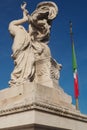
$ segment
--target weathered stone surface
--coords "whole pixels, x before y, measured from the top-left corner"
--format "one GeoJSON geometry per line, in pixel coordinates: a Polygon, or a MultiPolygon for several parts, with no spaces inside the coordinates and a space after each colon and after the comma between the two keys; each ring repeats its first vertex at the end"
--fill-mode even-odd
{"type": "Polygon", "coordinates": [[[87,124],[87,116],[83,115],[78,111],[77,112],[75,108],[71,103],[71,97],[65,94],[61,88],[51,88],[46,86],[42,86],[38,84],[26,83],[20,87],[19,86],[11,88],[5,90],[0,92],[0,128],[1,130],[6,128],[7,129],[8,127],[8,130],[13,129],[20,129],[18,128],[25,130],[31,127],[29,126],[34,124],[38,125],[41,125],[45,127],[46,129],[46,126],[55,128],[59,129],[82,130],[86,130],[87,124]],[[6,94],[7,93],[6,97],[3,97],[2,99],[2,95],[6,94]],[[65,101],[63,98],[61,97],[65,97],[65,101]],[[21,88],[22,89],[17,89],[17,88],[21,88]],[[13,97],[12,95],[13,92],[13,97]]]}
{"type": "Polygon", "coordinates": [[[51,88],[56,87],[58,86],[58,82],[60,77],[60,71],[62,67],[62,65],[57,63],[55,60],[50,57],[47,57],[47,58],[40,60],[36,61],[36,65],[35,63],[36,67],[36,72],[34,81],[39,84],[49,87],[53,87],[51,88]]]}
{"type": "Polygon", "coordinates": [[[8,108],[10,105],[10,107],[13,106],[15,107],[18,103],[19,106],[19,103],[22,104],[20,103],[24,104],[22,103],[26,104],[24,103],[30,104],[34,102],[38,103],[39,102],[47,104],[47,102],[50,106],[50,104],[63,105],[64,105],[63,103],[67,104],[64,106],[67,106],[68,103],[70,106],[72,101],[70,96],[69,96],[65,93],[64,92],[60,87],[58,88],[52,88],[45,86],[41,86],[43,85],[27,82],[26,83],[20,86],[20,87],[18,86],[14,88],[15,87],[6,89],[3,92],[3,89],[0,93],[0,107],[1,105],[0,109],[4,108],[2,107],[6,108],[4,107],[8,108]],[[6,96],[3,96],[4,95],[6,96]]]}

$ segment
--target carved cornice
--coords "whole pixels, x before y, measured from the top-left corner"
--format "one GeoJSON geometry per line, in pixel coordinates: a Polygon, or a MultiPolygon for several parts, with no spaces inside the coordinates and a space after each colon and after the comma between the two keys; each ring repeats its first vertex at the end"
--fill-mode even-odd
{"type": "Polygon", "coordinates": [[[52,104],[38,103],[34,102],[34,103],[23,105],[21,105],[14,107],[1,110],[0,111],[0,117],[3,116],[14,114],[16,114],[20,112],[28,111],[32,110],[41,111],[52,114],[60,116],[67,118],[68,118],[81,121],[83,122],[87,122],[87,116],[82,114],[78,111],[73,111],[63,107],[53,106],[52,104]]]}

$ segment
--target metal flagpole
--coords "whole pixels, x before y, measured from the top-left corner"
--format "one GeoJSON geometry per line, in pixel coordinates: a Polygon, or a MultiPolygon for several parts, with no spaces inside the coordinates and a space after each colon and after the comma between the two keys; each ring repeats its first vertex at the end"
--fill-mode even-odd
{"type": "MultiPolygon", "coordinates": [[[[76,81],[74,78],[74,86],[75,84],[77,85],[73,87],[75,87],[76,91],[75,89],[75,93],[76,105],[76,110],[79,110],[79,105],[78,94],[79,96],[78,87],[78,75],[76,81]]],[[[72,27],[72,22],[70,20],[70,33],[71,41],[73,49],[74,49],[74,41],[72,27]]],[[[74,61],[73,65],[75,62],[75,67],[74,65],[75,68],[73,69],[77,69],[76,59],[75,54],[75,49],[74,51],[74,61]]]]}

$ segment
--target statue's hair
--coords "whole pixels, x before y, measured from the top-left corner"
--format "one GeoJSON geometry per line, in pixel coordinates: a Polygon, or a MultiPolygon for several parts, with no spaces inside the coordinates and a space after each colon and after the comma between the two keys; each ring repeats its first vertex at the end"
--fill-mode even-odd
{"type": "Polygon", "coordinates": [[[49,19],[54,19],[58,13],[58,9],[57,5],[53,2],[49,1],[44,1],[46,2],[41,2],[38,4],[36,9],[38,10],[39,8],[43,7],[43,11],[45,6],[46,7],[49,9],[49,19]]]}
{"type": "Polygon", "coordinates": [[[44,6],[54,7],[57,12],[58,12],[58,8],[56,4],[54,2],[50,1],[46,1],[44,2],[40,2],[37,6],[37,8],[41,8],[39,7],[44,6]]]}

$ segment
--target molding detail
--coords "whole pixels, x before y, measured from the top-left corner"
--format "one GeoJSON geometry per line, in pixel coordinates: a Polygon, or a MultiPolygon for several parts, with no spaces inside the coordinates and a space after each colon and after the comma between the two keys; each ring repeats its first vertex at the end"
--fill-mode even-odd
{"type": "Polygon", "coordinates": [[[59,106],[54,106],[51,104],[36,103],[32,103],[30,104],[22,105],[15,107],[7,109],[1,110],[0,111],[0,116],[4,116],[13,114],[21,112],[33,110],[47,112],[47,113],[56,114],[56,115],[68,118],[77,120],[85,122],[87,122],[87,116],[86,116],[82,114],[78,111],[70,111],[69,109],[59,106]]]}

